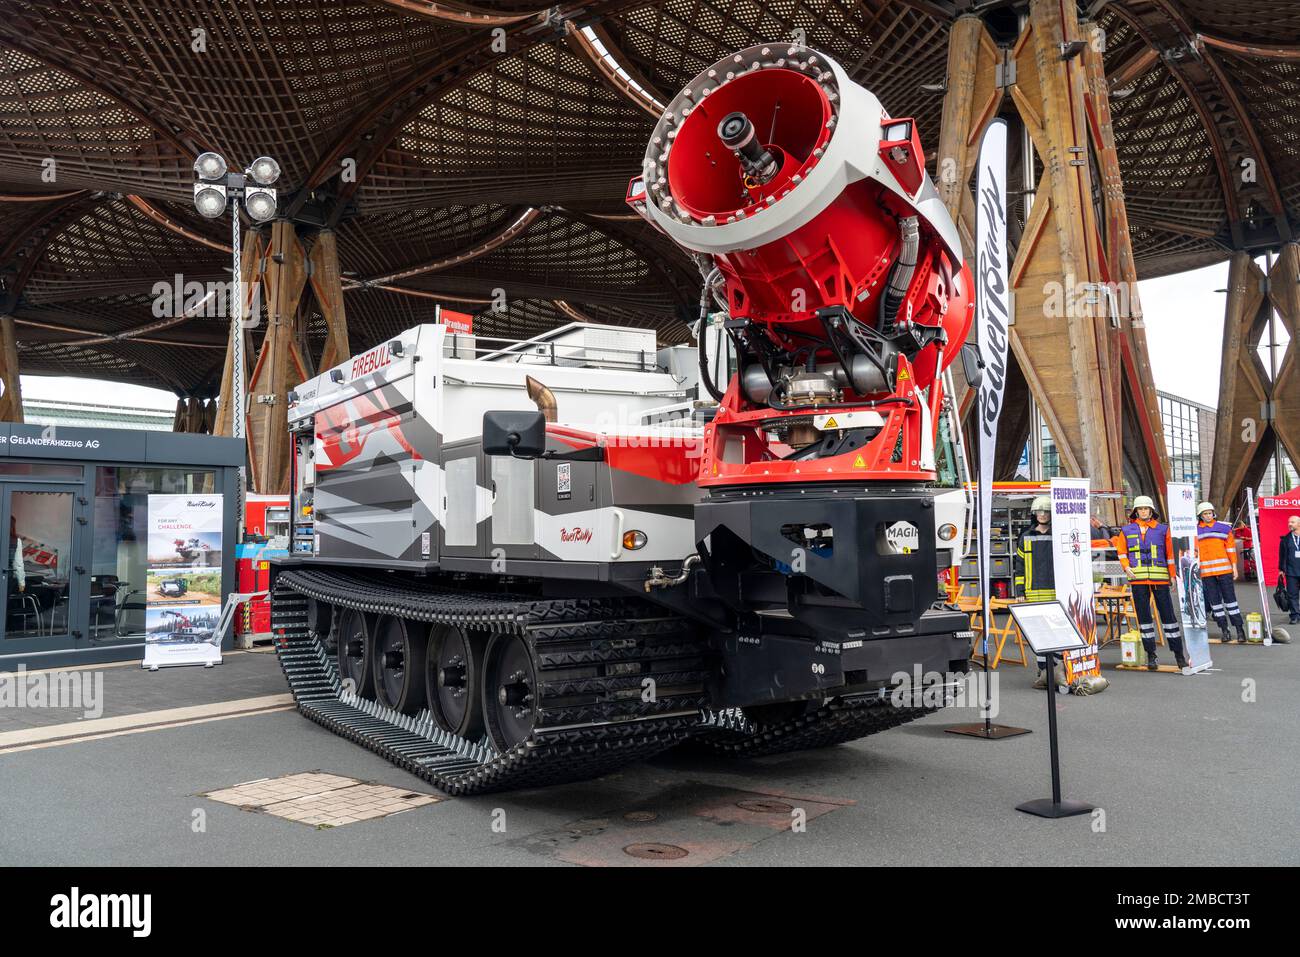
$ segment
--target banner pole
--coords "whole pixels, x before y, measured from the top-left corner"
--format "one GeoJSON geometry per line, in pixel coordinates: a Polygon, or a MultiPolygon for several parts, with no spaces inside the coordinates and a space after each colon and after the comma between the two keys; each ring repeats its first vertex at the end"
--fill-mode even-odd
{"type": "Polygon", "coordinates": [[[995,446],[1007,375],[1007,355],[1011,314],[1007,236],[1006,150],[1008,126],[1005,120],[995,118],[986,128],[981,139],[977,168],[977,210],[975,288],[975,323],[982,373],[977,389],[976,416],[979,428],[979,454],[976,505],[978,512],[979,543],[977,557],[983,624],[981,642],[984,683],[983,723],[950,726],[946,731],[991,740],[1028,733],[1027,729],[994,725],[991,716],[993,704],[989,658],[989,631],[993,624],[990,588],[991,516],[995,446]]]}

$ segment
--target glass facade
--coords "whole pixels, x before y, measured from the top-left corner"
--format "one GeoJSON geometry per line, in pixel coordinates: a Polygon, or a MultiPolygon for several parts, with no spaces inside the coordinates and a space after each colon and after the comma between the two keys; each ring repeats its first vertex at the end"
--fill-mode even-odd
{"type": "Polygon", "coordinates": [[[1160,391],[1158,399],[1170,468],[1169,481],[1194,484],[1202,498],[1208,491],[1217,415],[1215,409],[1160,391]]]}
{"type": "Polygon", "coordinates": [[[1041,447],[1043,479],[1049,479],[1053,477],[1059,477],[1061,473],[1060,459],[1059,451],[1048,427],[1044,424],[1041,428],[1041,447]]]}
{"type": "Polygon", "coordinates": [[[1287,454],[1282,452],[1283,481],[1279,486],[1276,480],[1276,459],[1271,457],[1266,470],[1261,480],[1257,491],[1263,494],[1273,494],[1288,491],[1300,484],[1295,467],[1287,454]]]}
{"type": "Polygon", "coordinates": [[[71,575],[74,562],[72,551],[74,492],[11,487],[4,490],[9,518],[9,542],[6,557],[7,598],[5,640],[11,640],[67,633],[71,575]]]}
{"type": "Polygon", "coordinates": [[[93,525],[93,540],[89,600],[91,637],[99,641],[144,638],[149,587],[148,522],[149,494],[192,494],[213,492],[216,480],[215,471],[173,468],[121,467],[97,467],[95,471],[93,525]]]}

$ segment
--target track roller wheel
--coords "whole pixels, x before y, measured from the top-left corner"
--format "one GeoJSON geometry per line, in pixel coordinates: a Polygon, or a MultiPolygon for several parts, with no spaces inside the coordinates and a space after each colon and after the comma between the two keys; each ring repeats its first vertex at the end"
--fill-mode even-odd
{"type": "Polygon", "coordinates": [[[533,657],[527,643],[517,635],[495,634],[488,643],[484,658],[483,709],[485,723],[493,745],[503,753],[528,738],[536,724],[538,707],[538,685],[533,657]]]}
{"type": "Polygon", "coordinates": [[[413,714],[423,708],[425,703],[425,658],[428,645],[423,635],[416,632],[414,623],[393,615],[383,615],[375,622],[373,667],[376,698],[379,703],[405,714],[413,714]]]}
{"type": "Polygon", "coordinates": [[[316,599],[307,600],[307,627],[322,643],[327,648],[337,639],[337,635],[331,634],[333,624],[334,610],[332,606],[326,602],[316,599]]]}
{"type": "Polygon", "coordinates": [[[374,698],[373,657],[374,644],[373,640],[374,618],[352,609],[346,609],[341,613],[338,624],[338,636],[337,659],[339,676],[346,686],[361,698],[374,698]]]}
{"type": "Polygon", "coordinates": [[[480,739],[484,731],[481,682],[484,642],[481,634],[470,633],[454,625],[434,625],[430,632],[425,676],[426,694],[431,712],[439,728],[475,742],[480,739]]]}

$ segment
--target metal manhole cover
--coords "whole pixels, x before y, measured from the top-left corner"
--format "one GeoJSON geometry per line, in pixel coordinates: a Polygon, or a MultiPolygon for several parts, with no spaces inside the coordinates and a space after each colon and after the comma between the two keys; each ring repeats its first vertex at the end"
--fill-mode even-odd
{"type": "Polygon", "coordinates": [[[677,860],[685,857],[689,854],[686,849],[673,845],[657,843],[635,843],[624,848],[625,853],[635,858],[646,860],[677,860]]]}
{"type": "Polygon", "coordinates": [[[788,813],[793,810],[793,806],[784,802],[774,800],[755,799],[738,801],[736,805],[742,809],[760,813],[788,813]]]}

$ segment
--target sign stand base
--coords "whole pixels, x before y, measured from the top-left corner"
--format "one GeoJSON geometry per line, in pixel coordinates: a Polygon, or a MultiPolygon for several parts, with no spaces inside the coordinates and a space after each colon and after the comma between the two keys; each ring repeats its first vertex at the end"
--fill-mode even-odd
{"type": "MultiPolygon", "coordinates": [[[[1049,747],[1051,771],[1052,797],[1027,801],[1016,806],[1019,811],[1046,818],[1058,818],[1081,815],[1092,811],[1094,806],[1085,802],[1063,799],[1061,793],[1055,691],[1052,682],[1047,686],[1048,698],[1049,747]]],[[[1055,652],[1046,652],[1046,666],[1049,674],[1055,674],[1055,652]]]]}
{"type": "Polygon", "coordinates": [[[950,733],[989,740],[994,740],[1032,733],[1030,729],[993,724],[980,723],[954,725],[943,729],[946,733],[950,733]]]}
{"type": "Polygon", "coordinates": [[[1037,816],[1048,818],[1057,818],[1087,814],[1093,810],[1094,806],[1085,802],[1070,800],[1061,800],[1055,801],[1049,797],[1025,802],[1016,806],[1017,810],[1037,816]]]}

